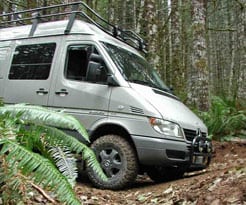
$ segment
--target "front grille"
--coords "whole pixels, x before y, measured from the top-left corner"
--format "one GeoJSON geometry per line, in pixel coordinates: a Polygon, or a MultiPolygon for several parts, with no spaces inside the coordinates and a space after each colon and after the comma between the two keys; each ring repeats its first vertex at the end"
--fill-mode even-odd
{"type": "MultiPolygon", "coordinates": [[[[196,132],[197,134],[196,130],[194,130],[184,129],[184,133],[187,140],[191,142],[192,142],[195,137],[196,137],[196,132]]],[[[202,137],[205,137],[206,139],[206,133],[204,132],[202,132],[202,137]]]]}

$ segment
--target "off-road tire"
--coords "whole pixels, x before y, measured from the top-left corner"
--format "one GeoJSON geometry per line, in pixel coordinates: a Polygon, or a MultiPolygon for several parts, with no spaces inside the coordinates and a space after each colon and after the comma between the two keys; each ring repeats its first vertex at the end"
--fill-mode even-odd
{"type": "Polygon", "coordinates": [[[163,182],[170,181],[182,178],[185,172],[185,170],[181,168],[177,167],[167,167],[153,166],[155,167],[150,167],[147,169],[147,173],[150,178],[155,182],[159,183],[163,182]]]}
{"type": "Polygon", "coordinates": [[[101,180],[94,172],[91,167],[87,166],[87,170],[88,176],[91,181],[94,185],[96,187],[103,189],[109,189],[116,190],[121,189],[132,184],[135,180],[137,176],[138,172],[138,162],[135,150],[132,146],[127,140],[122,137],[115,135],[106,135],[99,138],[92,143],[91,147],[94,151],[106,175],[109,177],[107,182],[101,180]]]}

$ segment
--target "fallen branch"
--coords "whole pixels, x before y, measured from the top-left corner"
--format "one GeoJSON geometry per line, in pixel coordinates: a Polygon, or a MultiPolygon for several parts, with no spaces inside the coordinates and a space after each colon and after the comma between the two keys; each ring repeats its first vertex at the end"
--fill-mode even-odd
{"type": "Polygon", "coordinates": [[[53,204],[56,204],[56,201],[47,194],[46,193],[42,188],[30,181],[27,182],[30,183],[32,186],[33,187],[41,194],[49,201],[53,204]]]}
{"type": "Polygon", "coordinates": [[[57,204],[56,201],[47,194],[46,193],[42,188],[32,182],[33,181],[28,180],[28,178],[20,173],[18,173],[19,176],[26,180],[27,184],[28,183],[42,195],[50,202],[53,204],[57,204]]]}

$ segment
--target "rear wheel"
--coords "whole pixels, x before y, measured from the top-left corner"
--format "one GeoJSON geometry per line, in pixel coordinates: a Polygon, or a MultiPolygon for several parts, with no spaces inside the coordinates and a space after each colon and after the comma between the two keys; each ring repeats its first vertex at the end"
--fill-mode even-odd
{"type": "Polygon", "coordinates": [[[185,172],[185,170],[179,167],[167,167],[155,166],[147,169],[147,173],[150,178],[154,181],[158,183],[163,182],[169,181],[177,179],[182,178],[185,172]]]}
{"type": "Polygon", "coordinates": [[[108,178],[107,182],[102,181],[94,172],[90,167],[87,167],[88,176],[94,185],[99,188],[110,189],[120,189],[124,187],[129,185],[134,182],[137,176],[138,172],[138,162],[137,157],[135,151],[128,141],[120,136],[114,135],[106,135],[99,138],[92,143],[91,148],[94,150],[98,160],[104,172],[108,178]]]}

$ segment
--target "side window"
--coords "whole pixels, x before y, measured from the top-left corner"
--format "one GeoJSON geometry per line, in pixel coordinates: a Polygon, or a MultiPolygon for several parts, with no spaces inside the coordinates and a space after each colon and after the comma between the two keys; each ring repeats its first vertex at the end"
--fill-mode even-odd
{"type": "Polygon", "coordinates": [[[95,82],[106,82],[107,76],[107,69],[105,64],[102,58],[95,47],[91,45],[74,45],[68,47],[67,54],[65,70],[65,74],[64,72],[66,78],[72,80],[86,81],[95,82]],[[91,74],[91,67],[92,61],[97,64],[98,66],[98,73],[95,73],[91,74]],[[97,57],[101,60],[95,60],[94,56],[99,56],[97,57]],[[94,78],[91,78],[91,75],[95,75],[94,74],[99,76],[94,76],[94,78]],[[87,76],[90,75],[89,77],[87,76]]]}
{"type": "Polygon", "coordinates": [[[9,79],[14,80],[44,80],[48,79],[53,58],[55,52],[56,44],[54,43],[47,43],[45,44],[23,45],[16,47],[12,62],[11,69],[10,67],[9,79]]]}

